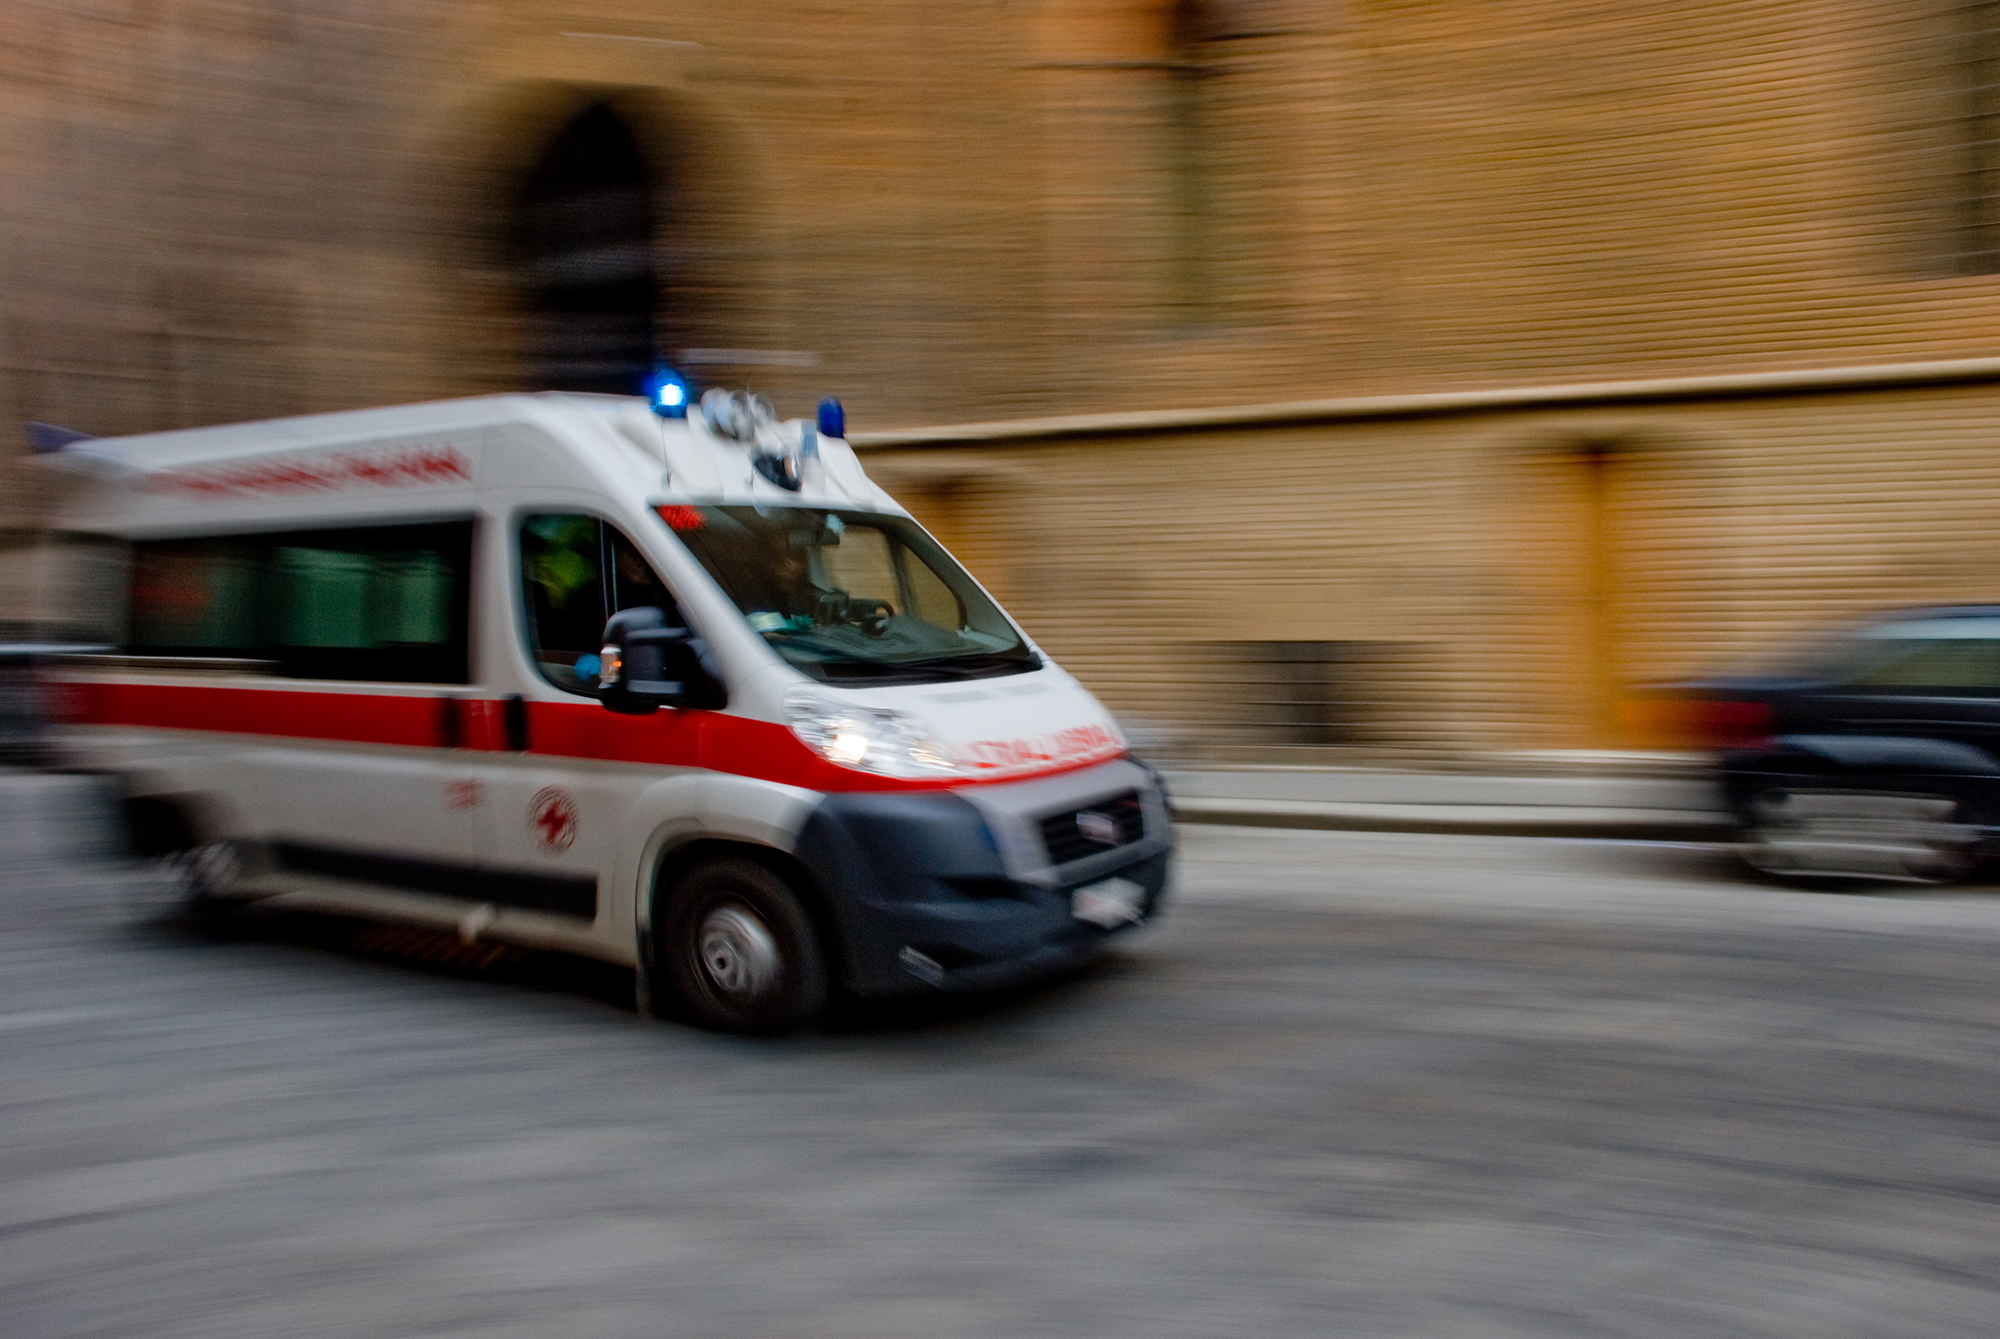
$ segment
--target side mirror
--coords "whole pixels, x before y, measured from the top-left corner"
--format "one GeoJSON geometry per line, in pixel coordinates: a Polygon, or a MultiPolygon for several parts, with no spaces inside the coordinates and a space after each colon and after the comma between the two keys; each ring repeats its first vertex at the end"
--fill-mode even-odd
{"type": "Polygon", "coordinates": [[[606,623],[602,638],[599,687],[604,707],[621,714],[648,715],[662,706],[715,709],[727,704],[727,691],[714,667],[707,646],[687,628],[669,626],[664,612],[655,606],[621,610],[606,623]]]}

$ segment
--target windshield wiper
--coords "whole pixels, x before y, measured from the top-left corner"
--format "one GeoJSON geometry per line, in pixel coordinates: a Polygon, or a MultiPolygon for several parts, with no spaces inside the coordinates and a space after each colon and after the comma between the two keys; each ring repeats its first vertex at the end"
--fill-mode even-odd
{"type": "Polygon", "coordinates": [[[938,671],[950,677],[971,677],[984,671],[1006,668],[1025,672],[1041,668],[1042,661],[1035,653],[1030,652],[1017,656],[1001,652],[983,652],[973,654],[922,660],[899,662],[900,667],[910,670],[929,672],[938,671]]]}

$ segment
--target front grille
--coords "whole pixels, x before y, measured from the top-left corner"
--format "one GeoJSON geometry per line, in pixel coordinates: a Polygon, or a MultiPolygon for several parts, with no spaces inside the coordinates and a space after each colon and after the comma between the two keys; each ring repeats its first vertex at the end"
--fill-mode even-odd
{"type": "Polygon", "coordinates": [[[1129,791],[1073,810],[1041,819],[1040,831],[1052,865],[1062,865],[1139,841],[1144,835],[1144,809],[1137,791],[1129,791]],[[1115,840],[1106,841],[1101,838],[1115,834],[1115,840]]]}

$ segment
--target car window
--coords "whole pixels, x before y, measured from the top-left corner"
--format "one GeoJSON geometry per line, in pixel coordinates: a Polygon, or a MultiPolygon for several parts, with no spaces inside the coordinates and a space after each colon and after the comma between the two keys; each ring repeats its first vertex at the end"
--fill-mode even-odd
{"type": "Polygon", "coordinates": [[[818,547],[808,551],[817,559],[821,571],[813,574],[819,587],[843,589],[851,598],[884,602],[893,613],[902,613],[888,536],[881,531],[849,526],[839,545],[818,547]]]}
{"type": "Polygon", "coordinates": [[[133,545],[125,649],[130,654],[258,661],[281,674],[305,678],[441,683],[466,683],[468,662],[467,618],[472,526],[470,521],[150,541],[133,545]]]}
{"type": "Polygon", "coordinates": [[[1848,685],[1888,691],[1930,692],[2000,693],[2000,640],[1964,637],[1934,639],[1881,639],[1870,647],[1880,658],[1844,678],[1848,685]]]}
{"type": "Polygon", "coordinates": [[[610,523],[586,514],[557,513],[531,515],[523,519],[519,535],[528,645],[539,671],[553,684],[570,692],[596,694],[603,627],[613,613],[633,607],[661,607],[672,625],[681,622],[673,596],[631,540],[610,523]]]}
{"type": "Polygon", "coordinates": [[[963,569],[911,519],[893,514],[816,507],[673,505],[656,509],[667,530],[689,551],[777,654],[804,673],[824,681],[927,682],[1028,672],[1041,664],[1019,633],[963,569]]]}

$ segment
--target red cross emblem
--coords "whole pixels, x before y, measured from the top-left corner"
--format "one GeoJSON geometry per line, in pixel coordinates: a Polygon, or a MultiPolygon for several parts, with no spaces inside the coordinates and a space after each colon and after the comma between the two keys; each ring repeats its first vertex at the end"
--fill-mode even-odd
{"type": "Polygon", "coordinates": [[[528,827],[542,851],[551,854],[559,854],[571,848],[576,836],[578,823],[577,807],[573,797],[561,787],[551,786],[541,790],[532,797],[528,813],[528,827]]]}

